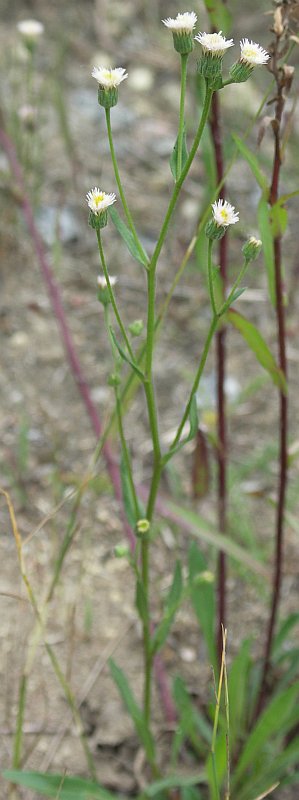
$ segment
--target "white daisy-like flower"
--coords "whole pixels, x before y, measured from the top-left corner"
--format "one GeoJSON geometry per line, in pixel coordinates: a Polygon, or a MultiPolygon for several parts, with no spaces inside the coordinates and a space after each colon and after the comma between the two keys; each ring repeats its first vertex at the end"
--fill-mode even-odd
{"type": "Polygon", "coordinates": [[[116,201],[116,195],[113,193],[108,194],[96,187],[87,193],[86,198],[89,207],[93,213],[99,215],[105,211],[111,205],[116,201]]]}
{"type": "Polygon", "coordinates": [[[222,30],[217,33],[199,33],[195,38],[201,45],[203,49],[204,53],[208,53],[213,56],[222,56],[227,49],[234,45],[234,41],[231,39],[227,40],[222,34],[222,30]]]}
{"type": "Polygon", "coordinates": [[[182,34],[191,34],[197,21],[197,16],[195,12],[186,12],[182,13],[178,13],[176,19],[170,18],[170,17],[162,21],[165,26],[170,29],[173,33],[182,34]]]}
{"type": "Polygon", "coordinates": [[[240,41],[240,50],[241,48],[240,60],[241,62],[251,66],[260,65],[266,64],[270,57],[266,50],[257,43],[250,41],[246,38],[245,38],[240,41]]]}
{"type": "Polygon", "coordinates": [[[21,21],[17,24],[17,28],[19,32],[25,39],[34,40],[38,38],[39,36],[43,34],[44,30],[44,25],[37,20],[32,19],[29,19],[21,21]]]}
{"type": "Polygon", "coordinates": [[[101,66],[99,67],[94,66],[92,71],[92,75],[98,82],[100,87],[104,89],[110,89],[117,88],[121,82],[127,78],[128,76],[124,68],[114,68],[114,69],[101,66]]]}
{"type": "Polygon", "coordinates": [[[213,214],[214,220],[218,226],[226,227],[239,221],[239,212],[235,212],[235,207],[225,200],[220,199],[212,204],[213,214]]]}
{"type": "MultiPolygon", "coordinates": [[[[100,289],[106,289],[107,287],[107,282],[105,276],[101,275],[97,275],[97,283],[100,289]]],[[[109,276],[109,279],[111,287],[115,286],[118,280],[116,276],[109,276]]]]}

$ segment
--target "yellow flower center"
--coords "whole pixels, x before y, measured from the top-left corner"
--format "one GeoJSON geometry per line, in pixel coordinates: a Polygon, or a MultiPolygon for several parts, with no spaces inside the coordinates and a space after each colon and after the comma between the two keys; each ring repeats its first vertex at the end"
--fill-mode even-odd
{"type": "Polygon", "coordinates": [[[97,207],[98,206],[102,203],[102,202],[104,199],[104,193],[100,193],[100,194],[94,196],[94,201],[97,207]]]}
{"type": "Polygon", "coordinates": [[[220,215],[224,223],[228,221],[228,213],[226,209],[224,208],[220,211],[220,215]]]}
{"type": "Polygon", "coordinates": [[[248,47],[243,49],[243,56],[246,58],[252,58],[256,57],[256,50],[252,48],[248,47]]]}

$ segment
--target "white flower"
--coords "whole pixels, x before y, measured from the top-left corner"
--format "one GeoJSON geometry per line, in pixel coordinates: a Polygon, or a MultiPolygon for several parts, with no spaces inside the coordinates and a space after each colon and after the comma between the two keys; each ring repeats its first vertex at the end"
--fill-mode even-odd
{"type": "Polygon", "coordinates": [[[111,205],[116,201],[116,195],[112,193],[108,194],[96,187],[94,189],[88,192],[86,196],[87,202],[89,207],[93,213],[98,215],[102,213],[111,205]]]}
{"type": "Polygon", "coordinates": [[[230,204],[226,200],[220,199],[212,204],[213,214],[214,220],[218,226],[226,227],[239,221],[239,212],[235,212],[235,207],[230,204]]]}
{"type": "Polygon", "coordinates": [[[17,24],[17,28],[20,34],[26,39],[31,41],[37,39],[44,31],[44,25],[40,22],[36,20],[31,19],[21,21],[17,24]]]}
{"type": "Polygon", "coordinates": [[[269,60],[270,56],[265,49],[258,44],[245,38],[240,41],[240,45],[241,53],[240,58],[241,62],[251,66],[259,65],[263,65],[269,60]]]}
{"type": "Polygon", "coordinates": [[[225,50],[229,48],[234,45],[234,41],[231,39],[227,40],[223,35],[222,37],[222,31],[219,31],[219,33],[199,33],[195,38],[201,45],[203,49],[204,53],[209,53],[213,56],[223,56],[225,50]]]}
{"type": "Polygon", "coordinates": [[[128,77],[127,73],[126,73],[124,68],[115,68],[115,69],[103,67],[98,67],[94,66],[92,71],[92,75],[98,82],[100,87],[104,89],[110,89],[118,87],[121,82],[128,77]]]}
{"type": "Polygon", "coordinates": [[[173,33],[184,34],[191,34],[195,25],[197,21],[197,15],[193,12],[186,12],[182,13],[178,13],[176,19],[168,18],[162,21],[165,26],[170,29],[173,33]]]}
{"type": "MultiPolygon", "coordinates": [[[[97,277],[97,283],[100,289],[106,289],[107,287],[107,282],[105,276],[99,275],[97,277]]],[[[115,286],[118,280],[116,276],[109,276],[109,279],[111,287],[115,286]]]]}

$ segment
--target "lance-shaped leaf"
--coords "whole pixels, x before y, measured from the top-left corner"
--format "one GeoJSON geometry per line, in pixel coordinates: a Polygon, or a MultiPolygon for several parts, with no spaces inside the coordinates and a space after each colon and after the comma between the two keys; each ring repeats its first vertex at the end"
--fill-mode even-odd
{"type": "Polygon", "coordinates": [[[109,328],[112,339],[122,359],[128,363],[141,380],[144,380],[144,376],[141,370],[136,363],[131,360],[131,359],[124,350],[116,338],[113,328],[110,326],[109,328]]]}
{"type": "Polygon", "coordinates": [[[270,217],[271,207],[269,207],[267,200],[262,196],[258,205],[258,222],[261,239],[263,246],[263,250],[268,280],[269,295],[273,306],[276,307],[275,269],[274,260],[274,255],[273,232],[270,217]]]}
{"type": "Polygon", "coordinates": [[[171,459],[173,455],[177,452],[196,436],[198,429],[198,420],[197,403],[196,396],[197,395],[193,394],[190,404],[189,415],[189,422],[190,426],[189,433],[184,439],[177,443],[174,447],[170,448],[169,452],[164,455],[162,461],[164,465],[171,459]]]}
{"type": "Polygon", "coordinates": [[[154,762],[155,751],[153,738],[147,726],[143,713],[136,700],[126,677],[123,672],[115,663],[113,659],[109,659],[109,664],[112,677],[119,691],[124,704],[134,724],[138,736],[144,747],[149,763],[154,762]]]}
{"type": "Polygon", "coordinates": [[[76,777],[69,777],[62,774],[46,774],[34,771],[11,770],[7,770],[3,772],[4,777],[12,783],[20,785],[33,790],[43,795],[61,800],[90,800],[95,797],[98,800],[118,800],[119,796],[108,791],[99,784],[92,781],[76,777]]]}
{"type": "MultiPolygon", "coordinates": [[[[170,161],[170,165],[171,171],[175,181],[180,177],[178,173],[177,165],[178,159],[178,136],[177,138],[171,154],[170,161]]],[[[188,158],[188,153],[186,141],[186,133],[184,128],[182,140],[182,157],[181,164],[183,169],[188,158]]]]}
{"type": "Polygon", "coordinates": [[[126,225],[119,215],[117,211],[114,207],[110,206],[109,209],[109,214],[112,220],[112,221],[132,256],[143,266],[147,268],[149,263],[149,259],[141,244],[140,243],[140,248],[138,248],[134,237],[132,233],[126,225]]]}
{"type": "Polygon", "coordinates": [[[287,385],[285,377],[275,361],[275,359],[262,336],[255,326],[243,316],[231,308],[227,313],[227,318],[231,323],[241,334],[261,365],[270,375],[274,383],[286,394],[287,392],[287,385]]]}
{"type": "Polygon", "coordinates": [[[268,182],[267,178],[261,169],[257,158],[250,150],[241,138],[234,134],[233,135],[233,139],[239,151],[249,165],[254,176],[261,189],[265,192],[268,188],[268,182]]]}
{"type": "Polygon", "coordinates": [[[180,562],[177,562],[171,587],[165,601],[165,607],[163,617],[160,623],[155,630],[152,640],[151,652],[154,654],[161,648],[166,640],[174,618],[181,601],[183,590],[182,574],[180,562]]]}

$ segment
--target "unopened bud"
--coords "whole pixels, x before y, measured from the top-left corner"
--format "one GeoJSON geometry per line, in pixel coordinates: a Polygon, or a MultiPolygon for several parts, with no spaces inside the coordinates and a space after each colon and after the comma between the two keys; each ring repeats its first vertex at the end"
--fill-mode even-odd
{"type": "Polygon", "coordinates": [[[249,263],[257,258],[261,250],[262,246],[262,242],[253,236],[251,236],[246,242],[242,248],[242,252],[245,260],[249,263]]]}
{"type": "Polygon", "coordinates": [[[137,532],[142,535],[148,533],[148,532],[150,528],[150,524],[149,520],[145,519],[141,519],[137,521],[136,526],[137,532]]]}
{"type": "Polygon", "coordinates": [[[144,320],[135,320],[134,322],[129,325],[129,330],[132,336],[137,337],[141,334],[144,326],[143,321],[144,320]]]}

